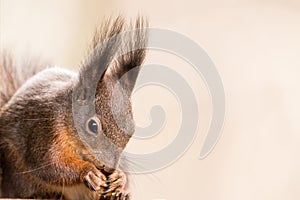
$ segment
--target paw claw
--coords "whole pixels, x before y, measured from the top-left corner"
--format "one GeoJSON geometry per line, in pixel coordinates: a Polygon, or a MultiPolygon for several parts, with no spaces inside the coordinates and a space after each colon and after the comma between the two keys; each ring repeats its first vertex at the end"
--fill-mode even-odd
{"type": "Polygon", "coordinates": [[[102,189],[103,188],[109,186],[106,183],[106,177],[99,171],[95,168],[91,168],[87,170],[86,170],[84,174],[83,175],[83,182],[91,189],[95,191],[98,191],[102,189]]]}

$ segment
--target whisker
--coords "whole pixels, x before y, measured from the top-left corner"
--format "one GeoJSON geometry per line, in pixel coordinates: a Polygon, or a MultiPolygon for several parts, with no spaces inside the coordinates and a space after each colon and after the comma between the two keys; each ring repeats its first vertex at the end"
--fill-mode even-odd
{"type": "MultiPolygon", "coordinates": [[[[134,178],[131,180],[135,180],[135,177],[142,175],[149,177],[151,177],[154,181],[159,182],[161,182],[160,178],[154,173],[156,172],[151,172],[140,174],[142,173],[138,173],[137,168],[142,170],[145,169],[143,166],[139,165],[139,163],[134,161],[135,160],[130,159],[129,160],[127,156],[122,156],[121,159],[122,159],[124,164],[124,161],[126,165],[126,163],[130,163],[133,167],[134,168],[129,169],[133,172],[129,173],[132,178],[134,178]]],[[[140,161],[146,161],[146,159],[142,159],[134,158],[140,161]]],[[[126,166],[125,164],[125,167],[128,167],[128,165],[126,166]]]]}
{"type": "Polygon", "coordinates": [[[29,118],[25,119],[22,119],[26,121],[31,121],[44,120],[55,119],[53,118],[29,118]]]}
{"type": "Polygon", "coordinates": [[[20,172],[15,173],[17,174],[22,174],[31,173],[42,169],[51,165],[55,164],[55,162],[51,162],[49,163],[48,163],[39,167],[38,167],[34,169],[29,170],[20,172]]]}
{"type": "Polygon", "coordinates": [[[65,180],[63,179],[62,194],[61,192],[60,200],[63,200],[63,196],[65,187],[65,180]]]}
{"type": "MultiPolygon", "coordinates": [[[[24,171],[15,173],[16,174],[22,174],[31,173],[42,169],[50,166],[56,164],[56,162],[54,161],[50,161],[52,162],[48,162],[42,163],[42,164],[41,166],[36,168],[24,171]]],[[[62,157],[62,159],[75,157],[73,156],[64,156],[66,157],[62,157]]]]}

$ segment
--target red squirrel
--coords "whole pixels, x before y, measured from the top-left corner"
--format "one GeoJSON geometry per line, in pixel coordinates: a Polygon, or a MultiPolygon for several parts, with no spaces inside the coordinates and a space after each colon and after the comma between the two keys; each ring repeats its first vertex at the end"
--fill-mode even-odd
{"type": "Polygon", "coordinates": [[[0,150],[2,174],[1,195],[6,198],[56,198],[85,200],[89,199],[94,200],[98,199],[125,200],[131,199],[127,187],[127,176],[118,166],[120,156],[134,131],[134,126],[130,97],[146,53],[147,33],[147,20],[139,18],[133,23],[126,23],[122,16],[112,20],[107,20],[96,33],[88,55],[82,63],[78,73],[61,68],[55,67],[39,70],[39,65],[22,66],[24,74],[18,73],[19,68],[14,66],[9,56],[1,55],[0,70],[1,79],[0,84],[0,150]],[[123,38],[118,36],[126,33],[123,38]]]}

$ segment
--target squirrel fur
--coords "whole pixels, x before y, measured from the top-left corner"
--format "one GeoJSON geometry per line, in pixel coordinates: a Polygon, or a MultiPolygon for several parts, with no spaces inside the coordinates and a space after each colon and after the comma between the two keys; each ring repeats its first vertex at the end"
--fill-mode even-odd
{"type": "Polygon", "coordinates": [[[130,199],[127,189],[127,175],[118,166],[120,156],[134,131],[134,125],[130,97],[141,66],[146,54],[145,48],[147,41],[146,21],[139,17],[134,23],[127,25],[121,16],[113,20],[107,20],[96,33],[87,57],[81,65],[78,73],[57,67],[53,67],[40,70],[41,65],[34,65],[22,66],[24,74],[17,71],[21,68],[14,65],[10,56],[1,55],[0,66],[0,150],[2,174],[1,195],[6,198],[52,198],[75,199],[121,199],[130,199]],[[121,39],[116,36],[130,30],[139,30],[136,32],[127,34],[121,39]],[[87,103],[92,103],[93,112],[86,108],[87,103]]]}

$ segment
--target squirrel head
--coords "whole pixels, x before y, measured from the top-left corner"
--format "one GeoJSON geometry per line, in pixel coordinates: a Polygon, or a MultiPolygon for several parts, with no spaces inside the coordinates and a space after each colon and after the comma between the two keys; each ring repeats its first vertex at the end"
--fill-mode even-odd
{"type": "Polygon", "coordinates": [[[83,143],[93,154],[97,160],[109,168],[116,168],[121,154],[126,145],[134,132],[135,126],[133,118],[130,98],[142,64],[146,55],[147,31],[146,29],[147,23],[139,17],[133,25],[125,26],[124,21],[120,16],[117,19],[102,26],[95,36],[93,42],[90,52],[81,67],[77,82],[72,90],[72,109],[74,126],[83,143]]]}

